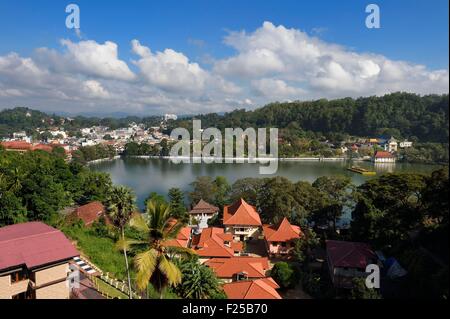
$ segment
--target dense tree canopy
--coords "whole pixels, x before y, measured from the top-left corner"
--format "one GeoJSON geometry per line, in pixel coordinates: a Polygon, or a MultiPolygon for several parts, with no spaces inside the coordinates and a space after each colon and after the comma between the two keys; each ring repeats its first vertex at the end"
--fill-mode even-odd
{"type": "Polygon", "coordinates": [[[212,269],[198,262],[197,258],[192,258],[187,260],[179,259],[177,263],[182,275],[182,283],[174,288],[175,292],[182,298],[191,299],[227,299],[225,294],[220,286],[220,282],[212,269]]]}
{"type": "Polygon", "coordinates": [[[97,145],[81,147],[77,150],[73,152],[72,157],[73,155],[73,161],[77,163],[84,164],[88,162],[100,159],[112,158],[117,154],[115,150],[112,146],[108,145],[97,144],[97,145]]]}
{"type": "Polygon", "coordinates": [[[414,229],[422,222],[424,212],[422,209],[422,192],[425,186],[425,176],[420,174],[386,174],[378,178],[369,181],[365,183],[358,188],[358,201],[353,212],[352,231],[355,240],[368,240],[381,246],[407,239],[410,231],[414,229]]]}
{"type": "MultiPolygon", "coordinates": [[[[448,95],[434,95],[422,96],[406,93],[394,93],[379,97],[367,97],[355,99],[349,98],[330,100],[323,99],[314,101],[273,103],[253,111],[237,110],[221,116],[214,113],[195,117],[201,119],[203,127],[216,127],[222,130],[227,127],[277,127],[285,130],[287,138],[293,132],[298,136],[304,136],[305,132],[310,132],[331,135],[342,139],[347,134],[358,136],[394,135],[399,138],[409,138],[413,137],[423,142],[433,142],[448,143],[449,133],[449,106],[448,95]]],[[[187,118],[172,122],[172,126],[191,126],[187,118]]]]}
{"type": "Polygon", "coordinates": [[[75,163],[67,164],[64,159],[54,154],[38,151],[24,153],[4,151],[0,150],[0,226],[31,220],[39,220],[51,223],[61,209],[74,204],[82,204],[94,200],[105,200],[110,187],[112,183],[109,175],[93,172],[75,163]]]}

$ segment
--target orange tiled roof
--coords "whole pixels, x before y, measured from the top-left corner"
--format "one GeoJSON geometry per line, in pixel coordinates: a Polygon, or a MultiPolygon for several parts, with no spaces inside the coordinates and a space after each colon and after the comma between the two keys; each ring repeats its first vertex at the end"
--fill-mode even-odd
{"type": "Polygon", "coordinates": [[[197,254],[202,257],[233,257],[235,251],[242,251],[243,248],[242,243],[236,243],[232,242],[232,235],[230,238],[229,234],[225,234],[223,228],[211,227],[202,230],[201,235],[194,240],[195,244],[193,248],[194,248],[197,254]],[[230,247],[227,247],[224,242],[229,240],[230,244],[230,247]]]}
{"type": "Polygon", "coordinates": [[[394,156],[390,153],[386,151],[377,151],[375,155],[375,158],[393,158],[394,156]]]}
{"type": "Polygon", "coordinates": [[[6,141],[0,143],[3,147],[7,149],[22,150],[31,150],[32,148],[32,144],[29,143],[24,141],[6,141]]]}
{"type": "Polygon", "coordinates": [[[260,217],[254,206],[249,204],[242,198],[234,204],[224,207],[224,212],[223,225],[233,225],[256,226],[262,226],[261,222],[260,217]]]}
{"type": "Polygon", "coordinates": [[[219,278],[231,278],[235,275],[241,273],[245,273],[250,278],[262,278],[266,277],[266,273],[269,269],[269,265],[268,258],[264,257],[234,257],[230,258],[213,258],[205,262],[205,264],[213,269],[219,278]]]}
{"type": "Polygon", "coordinates": [[[166,246],[175,247],[182,247],[187,248],[188,246],[191,235],[191,228],[189,227],[184,227],[182,228],[181,228],[176,238],[171,239],[164,242],[165,247],[166,246]]]}
{"type": "Polygon", "coordinates": [[[52,152],[53,148],[52,146],[44,144],[37,144],[32,147],[32,150],[41,150],[47,152],[52,152]]]}
{"type": "Polygon", "coordinates": [[[239,281],[225,284],[223,287],[224,291],[229,299],[282,299],[281,297],[275,289],[280,288],[272,278],[268,277],[268,278],[246,281],[239,281]]]}
{"type": "Polygon", "coordinates": [[[0,144],[7,149],[16,150],[22,150],[27,151],[42,150],[48,152],[52,152],[53,148],[55,145],[42,144],[38,144],[34,145],[30,143],[23,141],[7,141],[5,142],[1,142],[0,144]]]}
{"type": "Polygon", "coordinates": [[[208,203],[202,199],[200,199],[200,200],[193,208],[189,213],[192,214],[202,214],[200,213],[212,214],[217,213],[219,209],[215,206],[208,203]]]}
{"type": "Polygon", "coordinates": [[[291,225],[286,217],[277,225],[264,225],[263,228],[264,234],[266,241],[273,242],[286,242],[293,239],[300,238],[303,234],[299,226],[291,225]]]}

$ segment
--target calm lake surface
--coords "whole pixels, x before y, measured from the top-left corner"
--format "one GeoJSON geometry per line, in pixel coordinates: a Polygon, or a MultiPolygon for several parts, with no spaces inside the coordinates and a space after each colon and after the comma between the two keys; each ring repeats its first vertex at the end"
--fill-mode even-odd
{"type": "Polygon", "coordinates": [[[301,180],[312,182],[320,176],[344,174],[351,177],[354,184],[359,185],[371,178],[345,170],[348,166],[355,165],[377,171],[377,176],[389,172],[406,172],[429,173],[439,168],[439,165],[429,165],[398,163],[394,164],[379,164],[375,165],[369,162],[358,162],[352,164],[347,161],[326,162],[313,161],[279,162],[277,174],[271,175],[259,175],[260,164],[251,164],[247,163],[239,164],[203,164],[175,164],[167,159],[120,158],[115,160],[93,163],[88,166],[93,170],[109,173],[114,183],[124,185],[133,189],[137,197],[139,207],[143,208],[143,202],[150,192],[156,192],[165,196],[170,188],[177,187],[186,192],[191,190],[190,184],[199,176],[225,176],[230,184],[241,178],[250,177],[264,177],[283,176],[294,182],[301,180]]]}

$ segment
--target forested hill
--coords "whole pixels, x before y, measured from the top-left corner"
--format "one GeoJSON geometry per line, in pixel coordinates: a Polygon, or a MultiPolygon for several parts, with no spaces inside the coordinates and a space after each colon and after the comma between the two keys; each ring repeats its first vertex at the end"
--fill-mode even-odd
{"type": "MultiPolygon", "coordinates": [[[[448,95],[434,95],[422,96],[406,93],[394,93],[380,97],[367,97],[355,99],[349,98],[330,100],[323,99],[314,101],[279,103],[272,103],[253,111],[237,110],[223,115],[213,114],[207,114],[195,117],[202,120],[202,127],[216,127],[222,129],[226,127],[275,127],[288,129],[290,132],[307,131],[324,134],[340,133],[358,136],[378,136],[382,135],[416,139],[422,142],[433,142],[448,143],[449,135],[449,102],[448,95]]],[[[190,124],[185,119],[173,122],[172,126],[184,126],[190,124]]]]}
{"type": "MultiPolygon", "coordinates": [[[[330,100],[323,99],[315,101],[272,103],[252,111],[237,110],[221,115],[214,113],[194,116],[202,121],[202,127],[216,127],[222,130],[227,127],[279,127],[284,135],[298,136],[306,132],[329,136],[335,134],[341,135],[368,136],[394,136],[398,138],[407,138],[423,142],[431,142],[448,143],[449,137],[449,95],[432,95],[422,96],[406,93],[394,93],[379,97],[366,97],[355,99],[349,98],[330,100]]],[[[14,108],[0,111],[0,137],[18,130],[31,130],[37,127],[47,127],[54,123],[61,123],[62,117],[31,110],[27,108],[14,108]]],[[[71,122],[65,121],[64,126],[67,131],[75,131],[80,128],[95,125],[104,125],[113,128],[124,126],[132,122],[140,122],[150,126],[158,124],[161,118],[155,116],[140,118],[135,116],[120,119],[112,118],[101,118],[77,116],[71,122]]],[[[181,126],[192,128],[189,116],[179,120],[171,122],[170,128],[181,126]]]]}

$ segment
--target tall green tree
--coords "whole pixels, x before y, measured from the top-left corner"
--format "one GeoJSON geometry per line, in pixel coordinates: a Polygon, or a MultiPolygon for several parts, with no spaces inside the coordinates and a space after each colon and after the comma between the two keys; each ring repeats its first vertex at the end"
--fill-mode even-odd
{"type": "Polygon", "coordinates": [[[348,207],[352,204],[354,187],[349,176],[324,176],[319,178],[311,185],[321,193],[325,200],[324,208],[315,214],[316,221],[321,219],[332,223],[333,231],[335,234],[336,230],[337,219],[342,215],[344,207],[348,207]]]}
{"type": "Polygon", "coordinates": [[[120,232],[120,239],[118,243],[118,247],[123,251],[126,267],[128,283],[129,293],[129,298],[132,299],[132,292],[131,281],[127,251],[128,248],[126,244],[125,231],[125,227],[129,222],[135,210],[135,197],[131,190],[125,187],[119,186],[113,187],[107,200],[107,213],[113,224],[120,232]]]}
{"type": "Polygon", "coordinates": [[[439,225],[448,227],[449,219],[449,209],[448,211],[449,203],[448,197],[449,191],[449,173],[448,168],[444,168],[432,172],[431,176],[427,176],[425,179],[425,186],[422,192],[422,198],[423,208],[427,217],[435,219],[439,225]]]}
{"type": "Polygon", "coordinates": [[[27,221],[27,212],[24,206],[21,202],[19,198],[9,191],[4,191],[0,190],[0,227],[27,221]]]}
{"type": "Polygon", "coordinates": [[[396,242],[409,239],[410,231],[420,228],[424,215],[422,207],[422,192],[425,186],[425,176],[420,174],[404,173],[393,173],[380,176],[365,183],[358,187],[357,198],[357,203],[352,213],[353,219],[351,225],[351,231],[353,239],[358,240],[370,241],[380,246],[387,245],[391,245],[396,242]]]}
{"type": "Polygon", "coordinates": [[[276,223],[280,221],[285,217],[290,219],[298,206],[293,195],[294,188],[292,182],[283,177],[276,177],[274,178],[266,179],[258,195],[258,201],[262,219],[268,223],[276,223]]]}
{"type": "Polygon", "coordinates": [[[215,203],[215,195],[217,191],[217,188],[212,178],[208,176],[198,176],[195,181],[190,184],[193,189],[194,190],[188,194],[192,204],[199,202],[201,198],[202,199],[210,203],[215,203]]]}
{"type": "Polygon", "coordinates": [[[214,180],[214,185],[216,190],[215,197],[213,204],[215,204],[221,211],[225,205],[229,203],[229,195],[231,188],[226,177],[222,176],[217,176],[214,180]]]}
{"type": "Polygon", "coordinates": [[[170,188],[168,193],[170,206],[171,206],[171,210],[175,218],[180,219],[183,221],[187,221],[188,218],[186,208],[184,204],[184,193],[178,188],[170,188]]]}
{"type": "Polygon", "coordinates": [[[136,280],[137,286],[140,290],[145,290],[150,282],[160,295],[162,299],[165,289],[169,286],[175,287],[181,283],[182,273],[173,260],[179,256],[192,255],[192,251],[186,248],[170,247],[164,244],[167,240],[175,238],[184,224],[174,218],[170,209],[170,206],[164,203],[159,203],[151,200],[147,203],[146,214],[133,218],[131,225],[142,232],[147,239],[144,241],[130,241],[129,245],[133,246],[140,252],[136,254],[134,261],[137,272],[136,280]]]}
{"type": "Polygon", "coordinates": [[[264,178],[243,178],[239,179],[232,184],[230,194],[230,201],[235,202],[241,198],[245,200],[250,204],[254,206],[259,206],[258,201],[258,196],[263,186],[264,182],[264,178]]]}

